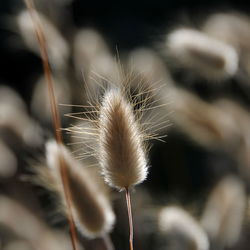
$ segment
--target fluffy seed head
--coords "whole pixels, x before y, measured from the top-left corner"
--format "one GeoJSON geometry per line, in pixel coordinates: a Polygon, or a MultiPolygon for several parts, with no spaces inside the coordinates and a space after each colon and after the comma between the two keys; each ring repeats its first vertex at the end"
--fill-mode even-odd
{"type": "MultiPolygon", "coordinates": [[[[43,76],[36,82],[33,92],[31,103],[31,108],[33,113],[39,120],[45,124],[50,124],[52,121],[52,117],[50,105],[49,97],[47,89],[46,80],[43,76]],[[43,107],[43,112],[41,112],[41,107],[43,107]]],[[[53,76],[54,90],[58,104],[70,104],[71,102],[71,93],[70,84],[65,77],[61,77],[58,76],[54,77],[53,76]]],[[[61,116],[63,121],[63,114],[68,113],[72,110],[71,109],[70,105],[66,105],[68,106],[60,106],[59,113],[60,111],[60,118],[61,116]]]]}
{"type": "Polygon", "coordinates": [[[136,120],[132,107],[119,90],[114,89],[109,91],[105,94],[101,105],[100,112],[99,128],[100,148],[99,155],[100,159],[100,163],[105,180],[111,186],[120,190],[140,183],[145,180],[147,173],[147,163],[146,156],[144,151],[142,135],[140,131],[140,128],[136,120]]]}
{"type": "MultiPolygon", "coordinates": [[[[69,54],[69,48],[67,43],[57,29],[46,17],[39,13],[39,19],[44,30],[47,42],[50,61],[53,66],[58,69],[63,69],[66,65],[65,63],[68,58],[69,54]]],[[[18,15],[16,19],[17,25],[19,29],[20,34],[24,40],[27,47],[36,53],[40,55],[40,51],[38,45],[36,37],[34,34],[35,28],[34,24],[30,16],[30,13],[26,10],[22,10],[18,15]]]]}
{"type": "Polygon", "coordinates": [[[176,238],[177,242],[176,242],[181,248],[179,249],[188,249],[205,250],[209,250],[209,243],[208,238],[206,234],[196,220],[183,209],[178,207],[173,206],[169,206],[162,209],[160,213],[158,218],[158,222],[159,228],[161,233],[166,234],[171,234],[173,242],[176,238]]]}
{"type": "Polygon", "coordinates": [[[16,173],[17,167],[17,159],[13,152],[12,151],[4,142],[0,140],[0,179],[1,177],[6,178],[11,177],[16,173]]]}
{"type": "Polygon", "coordinates": [[[207,79],[212,80],[219,80],[224,79],[231,76],[235,74],[238,68],[238,56],[236,50],[232,46],[210,37],[198,31],[186,28],[182,28],[174,31],[167,37],[167,41],[168,51],[171,57],[172,57],[179,63],[184,67],[190,68],[199,74],[207,79]]]}
{"type": "Polygon", "coordinates": [[[74,218],[77,226],[84,235],[88,237],[94,237],[110,231],[114,223],[115,217],[107,198],[104,194],[104,192],[98,189],[98,187],[86,170],[80,167],[78,162],[74,160],[67,149],[63,145],[59,145],[54,141],[49,141],[46,146],[46,153],[48,166],[49,166],[59,193],[64,202],[64,194],[63,192],[60,174],[60,162],[63,162],[64,166],[66,169],[68,181],[68,187],[70,192],[74,218]]]}
{"type": "Polygon", "coordinates": [[[239,238],[241,230],[245,212],[246,204],[246,197],[243,184],[239,179],[233,176],[229,176],[222,179],[212,192],[207,202],[201,221],[202,225],[205,229],[210,237],[215,240],[219,242],[223,247],[229,247],[236,243],[239,238]]]}
{"type": "Polygon", "coordinates": [[[228,113],[221,110],[217,107],[204,101],[190,92],[179,88],[175,88],[177,89],[173,89],[172,93],[174,97],[171,108],[175,111],[169,115],[173,121],[178,128],[194,141],[199,144],[206,147],[211,148],[218,148],[223,147],[224,149],[228,149],[232,148],[235,144],[239,135],[239,130],[237,125],[234,120],[228,113]]]}
{"type": "Polygon", "coordinates": [[[217,13],[208,17],[202,28],[204,32],[211,36],[228,43],[235,47],[241,53],[244,58],[244,53],[249,53],[250,45],[249,47],[250,37],[250,31],[249,33],[250,25],[250,21],[249,17],[242,14],[236,13],[217,13]]]}

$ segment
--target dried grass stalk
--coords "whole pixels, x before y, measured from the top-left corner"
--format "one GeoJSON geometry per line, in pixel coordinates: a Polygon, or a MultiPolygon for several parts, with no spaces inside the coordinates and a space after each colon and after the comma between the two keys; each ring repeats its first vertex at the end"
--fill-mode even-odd
{"type": "MultiPolygon", "coordinates": [[[[67,43],[55,26],[44,16],[39,12],[39,18],[46,37],[48,48],[49,55],[52,66],[59,70],[64,70],[69,56],[69,48],[67,43]]],[[[35,34],[36,27],[30,15],[29,11],[23,9],[18,15],[16,21],[21,35],[27,47],[34,52],[40,55],[40,51],[35,34]]]]}

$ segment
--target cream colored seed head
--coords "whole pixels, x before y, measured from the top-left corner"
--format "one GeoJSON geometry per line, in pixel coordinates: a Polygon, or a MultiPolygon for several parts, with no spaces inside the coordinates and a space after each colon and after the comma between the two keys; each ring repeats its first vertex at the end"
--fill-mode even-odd
{"type": "Polygon", "coordinates": [[[167,45],[169,54],[180,64],[184,67],[194,70],[197,73],[209,80],[218,81],[233,76],[237,72],[238,68],[238,55],[235,49],[231,46],[221,41],[208,36],[204,33],[191,29],[185,28],[177,29],[167,36],[167,45]]]}
{"type": "MultiPolygon", "coordinates": [[[[174,206],[166,206],[160,211],[158,219],[158,223],[160,232],[166,235],[170,234],[176,237],[180,240],[180,245],[184,244],[188,246],[192,246],[191,250],[192,249],[199,250],[209,250],[209,243],[208,236],[196,220],[186,211],[180,207],[174,206]],[[179,239],[184,239],[182,240],[179,239]]],[[[184,246],[182,249],[191,249],[184,246]]]]}
{"type": "Polygon", "coordinates": [[[65,146],[57,144],[55,141],[49,141],[46,146],[46,150],[47,162],[51,170],[52,178],[54,179],[57,191],[61,196],[62,200],[65,201],[64,192],[62,185],[60,173],[61,164],[63,163],[66,170],[68,189],[70,193],[74,219],[79,230],[87,237],[91,238],[103,235],[111,230],[115,220],[115,216],[108,200],[104,193],[95,182],[95,181],[86,170],[82,168],[79,164],[71,155],[65,146]]]}
{"type": "Polygon", "coordinates": [[[99,153],[100,163],[105,180],[109,185],[120,190],[126,188],[126,189],[132,186],[140,183],[145,180],[147,173],[147,162],[143,144],[143,137],[133,111],[132,105],[125,98],[120,90],[114,89],[106,92],[102,101],[100,110],[99,127],[100,144],[99,153]]]}

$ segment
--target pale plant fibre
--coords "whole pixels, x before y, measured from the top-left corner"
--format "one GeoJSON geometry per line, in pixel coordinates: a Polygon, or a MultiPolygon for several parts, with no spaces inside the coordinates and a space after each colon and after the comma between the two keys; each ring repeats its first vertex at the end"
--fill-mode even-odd
{"type": "Polygon", "coordinates": [[[94,151],[98,146],[98,137],[95,133],[97,132],[95,127],[93,123],[91,121],[83,120],[76,120],[71,126],[70,131],[67,130],[70,135],[70,141],[67,145],[71,148],[71,152],[75,157],[76,159],[81,160],[89,166],[97,166],[99,165],[98,160],[96,156],[94,151]]]}
{"type": "Polygon", "coordinates": [[[246,196],[244,188],[244,185],[241,180],[234,176],[227,176],[220,181],[215,187],[209,197],[204,211],[201,219],[201,223],[203,227],[211,238],[219,242],[222,246],[226,247],[230,247],[234,245],[237,241],[239,239],[246,210],[246,196]]]}
{"type": "Polygon", "coordinates": [[[170,114],[170,118],[173,122],[178,128],[195,142],[203,146],[210,148],[223,148],[230,149],[235,146],[239,133],[238,127],[234,119],[229,115],[214,105],[208,103],[204,101],[190,92],[176,88],[177,89],[173,89],[173,102],[171,108],[175,111],[170,114]]]}
{"type": "Polygon", "coordinates": [[[238,67],[238,55],[235,49],[231,46],[221,41],[214,38],[210,37],[204,33],[198,31],[193,29],[181,28],[174,31],[168,35],[166,40],[167,54],[171,57],[183,67],[194,71],[201,76],[209,80],[216,81],[223,80],[236,74],[238,67]]]}
{"type": "Polygon", "coordinates": [[[175,206],[169,206],[162,208],[158,216],[158,224],[160,232],[165,236],[169,234],[174,238],[177,237],[181,244],[185,244],[181,249],[209,250],[209,243],[208,238],[205,232],[196,220],[187,212],[183,209],[179,207],[175,206]]]}
{"type": "Polygon", "coordinates": [[[70,242],[68,236],[61,232],[53,231],[46,225],[44,221],[39,218],[25,207],[16,201],[12,199],[2,195],[0,198],[0,224],[5,226],[8,228],[19,237],[27,241],[34,249],[39,250],[45,249],[52,250],[65,250],[70,248],[70,242]]]}
{"type": "MultiPolygon", "coordinates": [[[[40,23],[45,33],[46,39],[47,39],[48,53],[52,66],[58,70],[64,70],[69,56],[69,49],[68,45],[66,41],[62,36],[57,29],[46,17],[39,13],[39,17],[40,23]]],[[[22,10],[18,15],[16,19],[20,34],[22,37],[27,47],[31,50],[36,53],[40,56],[40,52],[39,48],[35,34],[35,26],[30,16],[29,10],[22,10]]]]}
{"type": "Polygon", "coordinates": [[[142,122],[151,122],[152,133],[156,133],[162,135],[166,134],[167,130],[169,126],[169,114],[171,111],[166,107],[170,106],[171,99],[170,90],[174,84],[170,74],[167,69],[164,63],[158,55],[152,50],[144,48],[140,48],[131,52],[128,57],[128,67],[130,72],[133,77],[131,77],[130,86],[131,89],[135,89],[136,92],[146,93],[145,100],[150,104],[147,106],[157,107],[157,113],[154,108],[150,109],[149,107],[142,117],[142,122]],[[138,89],[138,81],[140,87],[138,89]]]}
{"type": "Polygon", "coordinates": [[[64,145],[59,145],[53,141],[49,141],[46,146],[46,153],[47,161],[50,171],[50,180],[52,179],[55,185],[54,190],[56,190],[61,198],[63,203],[65,203],[65,199],[60,176],[60,162],[64,162],[67,173],[69,191],[71,196],[73,214],[75,222],[80,231],[86,236],[91,238],[103,235],[111,230],[115,220],[115,217],[108,199],[104,191],[95,183],[95,179],[82,167],[79,164],[71,155],[64,145]]]}

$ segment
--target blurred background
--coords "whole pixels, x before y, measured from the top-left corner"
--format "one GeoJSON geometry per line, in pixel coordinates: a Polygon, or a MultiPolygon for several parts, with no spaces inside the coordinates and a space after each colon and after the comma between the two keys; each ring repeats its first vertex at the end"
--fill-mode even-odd
{"type": "MultiPolygon", "coordinates": [[[[149,155],[150,168],[147,180],[132,192],[135,233],[135,250],[179,249],[249,249],[250,240],[249,214],[250,148],[250,5],[244,1],[136,1],[108,2],[72,0],[36,0],[35,5],[41,16],[41,22],[45,33],[58,103],[67,105],[59,105],[63,128],[78,125],[84,129],[90,124],[78,124],[77,120],[63,115],[83,111],[74,105],[86,105],[88,97],[95,99],[101,90],[97,82],[123,82],[117,66],[120,62],[125,71],[134,72],[136,76],[131,83],[131,88],[135,88],[140,83],[154,94],[149,101],[158,104],[160,108],[147,115],[153,117],[152,124],[156,133],[163,137],[162,141],[152,140],[149,155]]],[[[53,134],[49,102],[39,51],[31,21],[21,0],[1,0],[0,5],[0,210],[0,249],[71,249],[66,218],[58,208],[56,199],[47,188],[36,182],[36,172],[34,166],[45,165],[45,143],[53,134]]],[[[111,190],[111,201],[116,217],[116,224],[110,234],[116,250],[128,249],[128,229],[124,196],[111,190]]],[[[91,154],[83,141],[65,132],[64,139],[71,152],[85,164],[96,165],[96,159],[91,156],[83,159],[83,153],[91,154]]],[[[101,239],[89,239],[78,233],[82,249],[106,249],[101,239]]]]}

